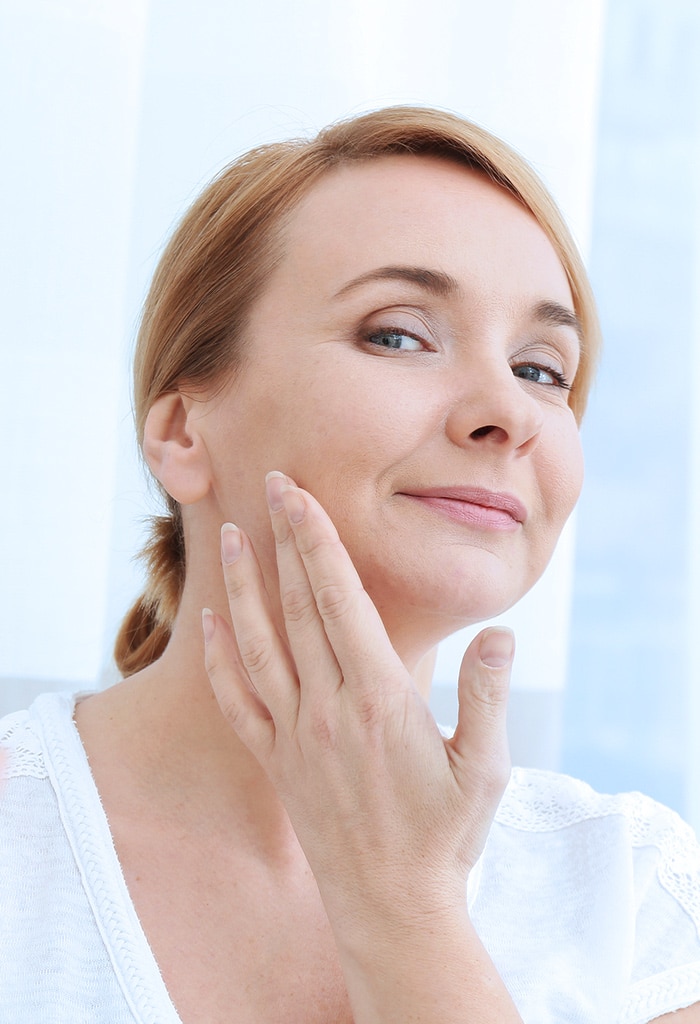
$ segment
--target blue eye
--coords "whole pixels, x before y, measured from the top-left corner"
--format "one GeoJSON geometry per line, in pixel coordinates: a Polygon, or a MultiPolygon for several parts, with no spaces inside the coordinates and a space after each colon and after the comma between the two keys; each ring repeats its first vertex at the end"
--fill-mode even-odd
{"type": "Polygon", "coordinates": [[[386,329],[375,332],[369,335],[367,340],[373,345],[383,349],[394,351],[419,351],[424,347],[420,340],[405,332],[397,329],[386,329]]]}
{"type": "Polygon", "coordinates": [[[520,379],[537,384],[542,384],[566,389],[570,389],[570,385],[566,380],[562,373],[550,367],[542,366],[535,364],[522,364],[512,368],[513,375],[520,379]]]}

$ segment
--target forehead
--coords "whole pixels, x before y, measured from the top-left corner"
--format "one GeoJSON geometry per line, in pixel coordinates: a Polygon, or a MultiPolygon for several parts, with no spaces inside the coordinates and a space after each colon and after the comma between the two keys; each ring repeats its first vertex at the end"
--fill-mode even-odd
{"type": "Polygon", "coordinates": [[[442,157],[412,155],[392,155],[340,166],[325,174],[287,218],[282,237],[284,255],[276,276],[300,288],[305,278],[312,278],[317,289],[340,286],[347,280],[384,265],[431,266],[477,288],[496,276],[514,290],[551,292],[549,297],[572,304],[566,275],[548,236],[520,201],[481,172],[442,157]]]}

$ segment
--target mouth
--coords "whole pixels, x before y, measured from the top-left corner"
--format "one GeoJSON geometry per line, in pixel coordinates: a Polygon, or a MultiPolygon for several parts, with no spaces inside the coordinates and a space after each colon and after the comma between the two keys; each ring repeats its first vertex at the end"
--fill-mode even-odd
{"type": "Polygon", "coordinates": [[[526,521],[527,511],[522,502],[513,495],[479,488],[449,487],[438,487],[409,492],[401,492],[402,496],[418,503],[428,510],[443,514],[452,520],[487,530],[515,530],[526,521]]]}

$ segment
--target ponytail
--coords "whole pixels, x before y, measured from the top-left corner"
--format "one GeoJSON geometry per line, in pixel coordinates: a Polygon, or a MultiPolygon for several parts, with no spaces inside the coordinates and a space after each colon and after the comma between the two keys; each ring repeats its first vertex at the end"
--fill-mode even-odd
{"type": "Polygon", "coordinates": [[[159,658],[168,644],[181,597],[185,576],[185,547],[180,506],[169,498],[170,515],[152,517],[151,535],[140,556],[146,565],[147,575],[147,588],[125,616],[115,642],[114,655],[117,667],[124,677],[133,675],[159,658]]]}

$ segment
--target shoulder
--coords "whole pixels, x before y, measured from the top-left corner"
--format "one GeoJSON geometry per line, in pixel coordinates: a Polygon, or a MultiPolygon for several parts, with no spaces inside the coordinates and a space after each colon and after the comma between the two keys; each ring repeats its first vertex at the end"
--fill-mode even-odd
{"type": "Polygon", "coordinates": [[[75,704],[76,694],[66,693],[47,693],[38,697],[28,709],[11,713],[0,720],[0,776],[6,786],[11,779],[25,778],[44,779],[48,778],[51,750],[57,735],[71,727],[75,704]]]}
{"type": "Polygon", "coordinates": [[[2,776],[4,782],[12,778],[23,777],[46,778],[47,774],[44,752],[40,732],[27,709],[11,714],[0,720],[0,749],[2,776]]]}
{"type": "Polygon", "coordinates": [[[601,794],[584,782],[563,774],[533,769],[515,768],[512,773],[511,780],[499,808],[496,820],[506,826],[530,832],[552,832],[591,822],[622,824],[632,846],[642,846],[649,843],[668,846],[672,836],[677,835],[689,843],[691,849],[697,849],[693,831],[675,812],[642,793],[601,794]]]}
{"type": "Polygon", "coordinates": [[[604,1019],[604,1006],[620,1005],[619,1023],[630,1024],[649,1020],[700,1000],[700,848],[692,829],[673,811],[640,793],[600,794],[581,781],[565,775],[529,769],[515,769],[502,801],[487,843],[476,903],[494,937],[494,948],[505,947],[503,957],[525,994],[536,963],[563,980],[561,992],[581,991],[581,1000],[591,1002],[593,991],[601,996],[600,1016],[589,1019],[604,1019]],[[576,952],[563,968],[566,950],[576,952]]]}
{"type": "Polygon", "coordinates": [[[675,812],[641,793],[601,794],[579,780],[548,772],[516,770],[499,812],[499,820],[512,835],[527,833],[542,856],[542,867],[556,879],[559,910],[567,903],[567,884],[579,892],[579,918],[599,912],[594,944],[605,950],[605,963],[611,963],[618,950],[624,950],[630,973],[622,1021],[648,1020],[700,1000],[700,846],[691,827],[675,812]],[[612,947],[603,938],[612,931],[617,935],[612,947]]]}
{"type": "Polygon", "coordinates": [[[20,836],[26,839],[41,832],[50,820],[56,828],[60,820],[61,793],[71,789],[71,780],[82,777],[89,770],[73,719],[76,693],[45,693],[38,697],[28,709],[12,713],[0,719],[0,836],[17,850],[20,836]]]}
{"type": "Polygon", "coordinates": [[[58,745],[56,735],[71,728],[74,703],[72,695],[51,693],[37,698],[30,708],[10,714],[0,720],[0,854],[6,867],[8,860],[19,859],[26,854],[26,848],[43,838],[48,841],[48,835],[60,835],[62,831],[54,766],[54,752],[58,745]]]}
{"type": "Polygon", "coordinates": [[[662,889],[683,905],[700,933],[700,846],[693,830],[676,812],[641,793],[601,794],[582,781],[557,773],[526,769],[515,769],[496,817],[496,822],[505,830],[540,838],[539,850],[553,845],[550,838],[557,833],[556,850],[576,852],[576,859],[615,861],[621,869],[625,864],[636,889],[649,890],[652,875],[662,889]]]}

